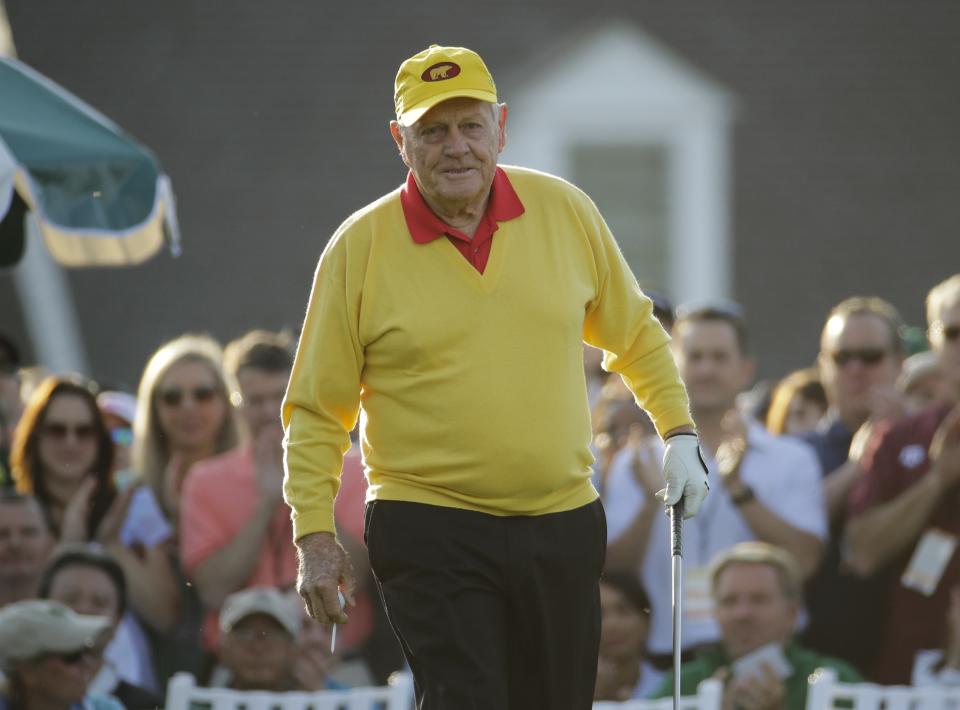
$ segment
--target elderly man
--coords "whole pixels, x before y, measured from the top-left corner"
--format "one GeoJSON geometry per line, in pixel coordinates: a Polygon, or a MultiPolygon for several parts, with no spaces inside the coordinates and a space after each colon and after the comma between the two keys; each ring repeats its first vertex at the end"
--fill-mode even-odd
{"type": "Polygon", "coordinates": [[[605,554],[605,517],[591,480],[590,431],[581,342],[607,350],[605,368],[622,375],[667,442],[663,502],[672,505],[683,499],[687,516],[696,513],[708,487],[685,391],[667,346],[668,339],[592,201],[564,180],[530,170],[496,165],[506,139],[507,106],[498,103],[495,85],[480,56],[464,48],[433,46],[402,63],[395,81],[396,119],[389,128],[409,173],[406,184],[349,217],[329,242],[320,260],[283,411],[286,434],[286,499],[293,509],[294,533],[301,559],[299,590],[314,618],[345,623],[336,592],[342,584],[349,603],[351,580],[347,557],[335,538],[332,510],[343,453],[362,406],[362,443],[369,482],[366,535],[372,569],[413,674],[420,708],[589,708],[592,702],[599,638],[599,577],[605,554]]]}
{"type": "MultiPolygon", "coordinates": [[[[681,666],[681,693],[694,694],[700,682],[713,676],[726,681],[722,708],[743,708],[747,710],[801,710],[805,709],[808,678],[817,668],[832,668],[843,682],[859,682],[863,678],[843,661],[819,655],[800,646],[793,638],[795,625],[801,608],[801,580],[796,560],[784,550],[762,542],[743,542],[733,546],[714,560],[711,575],[711,590],[714,601],[714,615],[719,626],[721,637],[719,647],[703,650],[696,659],[681,666]]],[[[668,697],[673,693],[672,678],[667,678],[653,697],[668,697]]]]}

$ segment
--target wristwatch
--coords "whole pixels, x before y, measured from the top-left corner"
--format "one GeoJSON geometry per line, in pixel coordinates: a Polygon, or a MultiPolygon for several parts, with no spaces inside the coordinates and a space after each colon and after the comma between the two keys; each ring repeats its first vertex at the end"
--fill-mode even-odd
{"type": "Polygon", "coordinates": [[[729,493],[731,501],[736,507],[740,507],[755,498],[754,490],[750,486],[744,485],[737,491],[729,493]]]}

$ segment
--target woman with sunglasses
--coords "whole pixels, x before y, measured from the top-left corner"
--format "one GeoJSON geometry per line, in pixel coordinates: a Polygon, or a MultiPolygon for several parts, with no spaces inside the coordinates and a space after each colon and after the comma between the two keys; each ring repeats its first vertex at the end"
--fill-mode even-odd
{"type": "Polygon", "coordinates": [[[55,537],[61,543],[95,541],[105,546],[119,563],[130,583],[130,604],[133,613],[124,620],[124,632],[138,640],[139,653],[125,659],[124,670],[127,679],[151,687],[155,682],[149,647],[139,622],[158,633],[169,631],[177,620],[178,590],[174,571],[166,547],[172,533],[149,487],[135,486],[118,493],[113,480],[113,443],[95,399],[92,385],[77,378],[53,376],[43,381],[33,393],[16,430],[10,462],[17,491],[34,494],[55,537]]]}
{"type": "Polygon", "coordinates": [[[30,600],[15,603],[0,609],[0,670],[6,677],[0,688],[0,710],[22,710],[34,708],[49,710],[125,710],[113,696],[88,693],[88,688],[93,678],[109,632],[110,621],[107,617],[79,615],[56,601],[30,600]]]}
{"type": "MultiPolygon", "coordinates": [[[[175,528],[179,517],[180,496],[185,479],[193,464],[233,448],[239,444],[239,430],[234,407],[229,405],[222,367],[222,349],[214,339],[204,335],[183,335],[161,346],[148,361],[138,388],[132,457],[132,469],[154,492],[175,528]]],[[[203,622],[204,610],[194,587],[187,584],[173,545],[169,551],[177,572],[181,603],[175,629],[155,642],[154,649],[159,675],[162,681],[181,669],[197,675],[206,670],[211,660],[202,650],[199,632],[203,622]]]]}
{"type": "Polygon", "coordinates": [[[194,463],[234,448],[239,442],[239,430],[234,408],[229,405],[222,367],[222,349],[216,341],[206,335],[184,335],[163,345],[153,354],[145,368],[138,390],[134,431],[133,468],[153,490],[170,520],[176,525],[180,493],[185,476],[194,463]]]}

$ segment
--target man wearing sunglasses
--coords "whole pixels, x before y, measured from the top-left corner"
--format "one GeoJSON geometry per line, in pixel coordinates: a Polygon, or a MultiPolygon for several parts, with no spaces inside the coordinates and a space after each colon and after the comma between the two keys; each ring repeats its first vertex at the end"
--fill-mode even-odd
{"type": "Polygon", "coordinates": [[[882,683],[909,683],[916,653],[923,649],[940,648],[951,592],[960,585],[960,273],[935,286],[927,296],[928,339],[942,372],[952,382],[954,400],[900,421],[880,424],[872,437],[861,460],[862,472],[851,491],[846,539],[850,566],[862,575],[882,575],[889,597],[882,616],[880,650],[871,675],[882,683]]]}
{"type": "Polygon", "coordinates": [[[110,618],[77,614],[59,602],[32,600],[19,602],[0,609],[0,668],[6,677],[6,685],[0,696],[0,710],[41,707],[50,710],[123,710],[123,706],[112,696],[88,694],[87,689],[93,678],[111,626],[110,618]]]}
{"type": "Polygon", "coordinates": [[[895,307],[881,298],[856,296],[844,300],[831,309],[822,328],[818,366],[828,402],[828,412],[815,430],[801,437],[815,449],[820,464],[832,532],[817,573],[808,581],[805,592],[810,621],[803,637],[804,643],[823,652],[843,659],[861,669],[868,666],[877,646],[875,617],[881,612],[881,599],[870,593],[871,583],[853,576],[842,562],[840,542],[847,497],[857,473],[857,447],[850,453],[855,433],[861,442],[876,423],[903,415],[902,403],[895,387],[904,358],[900,334],[902,320],[895,307]]]}

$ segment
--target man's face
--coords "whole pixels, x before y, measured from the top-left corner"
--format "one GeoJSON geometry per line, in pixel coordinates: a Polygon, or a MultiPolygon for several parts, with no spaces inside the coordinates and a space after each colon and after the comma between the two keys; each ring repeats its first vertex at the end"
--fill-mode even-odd
{"type": "Polygon", "coordinates": [[[714,591],[714,615],[720,629],[721,642],[730,658],[734,660],[767,644],[774,642],[787,643],[792,635],[799,609],[797,604],[785,597],[777,570],[769,564],[735,562],[726,566],[717,578],[714,591]]]}
{"type": "Polygon", "coordinates": [[[492,184],[499,154],[504,148],[506,136],[505,131],[506,107],[501,108],[499,118],[495,117],[490,103],[470,98],[453,98],[434,107],[412,126],[404,128],[395,122],[391,122],[391,132],[399,148],[403,160],[413,173],[420,191],[430,206],[451,213],[457,212],[464,206],[486,198],[492,184]]]}
{"type": "Polygon", "coordinates": [[[38,579],[52,547],[53,539],[46,526],[39,507],[35,501],[29,500],[12,503],[0,503],[0,585],[6,580],[14,583],[20,580],[38,579]]]}
{"type": "Polygon", "coordinates": [[[239,410],[245,420],[251,435],[255,438],[265,427],[274,425],[282,437],[280,421],[282,404],[290,374],[289,371],[274,372],[252,368],[243,368],[236,374],[242,400],[239,410]]]}
{"type": "Polygon", "coordinates": [[[237,623],[221,640],[220,660],[232,675],[234,688],[246,690],[265,690],[280,691],[289,690],[296,647],[294,638],[280,623],[270,616],[263,614],[252,614],[237,623]]]}
{"type": "Polygon", "coordinates": [[[737,394],[748,384],[753,372],[752,363],[740,350],[735,329],[731,324],[718,320],[682,321],[675,327],[673,335],[673,349],[680,373],[687,387],[692,408],[699,413],[721,413],[733,408],[737,394]]]}
{"type": "Polygon", "coordinates": [[[859,426],[871,413],[873,398],[877,390],[894,388],[903,361],[893,348],[894,335],[885,321],[876,315],[862,312],[845,317],[837,316],[829,320],[823,334],[819,359],[822,380],[828,399],[843,421],[859,426]]]}
{"type": "Polygon", "coordinates": [[[81,649],[63,654],[51,653],[21,664],[17,672],[27,692],[38,706],[57,707],[73,707],[82,700],[93,678],[102,664],[102,649],[81,649]]]}
{"type": "Polygon", "coordinates": [[[956,334],[960,324],[960,300],[954,303],[947,303],[941,306],[936,318],[930,325],[929,336],[932,349],[936,353],[940,369],[947,379],[953,384],[955,395],[960,394],[960,352],[960,335],[956,334]]]}

